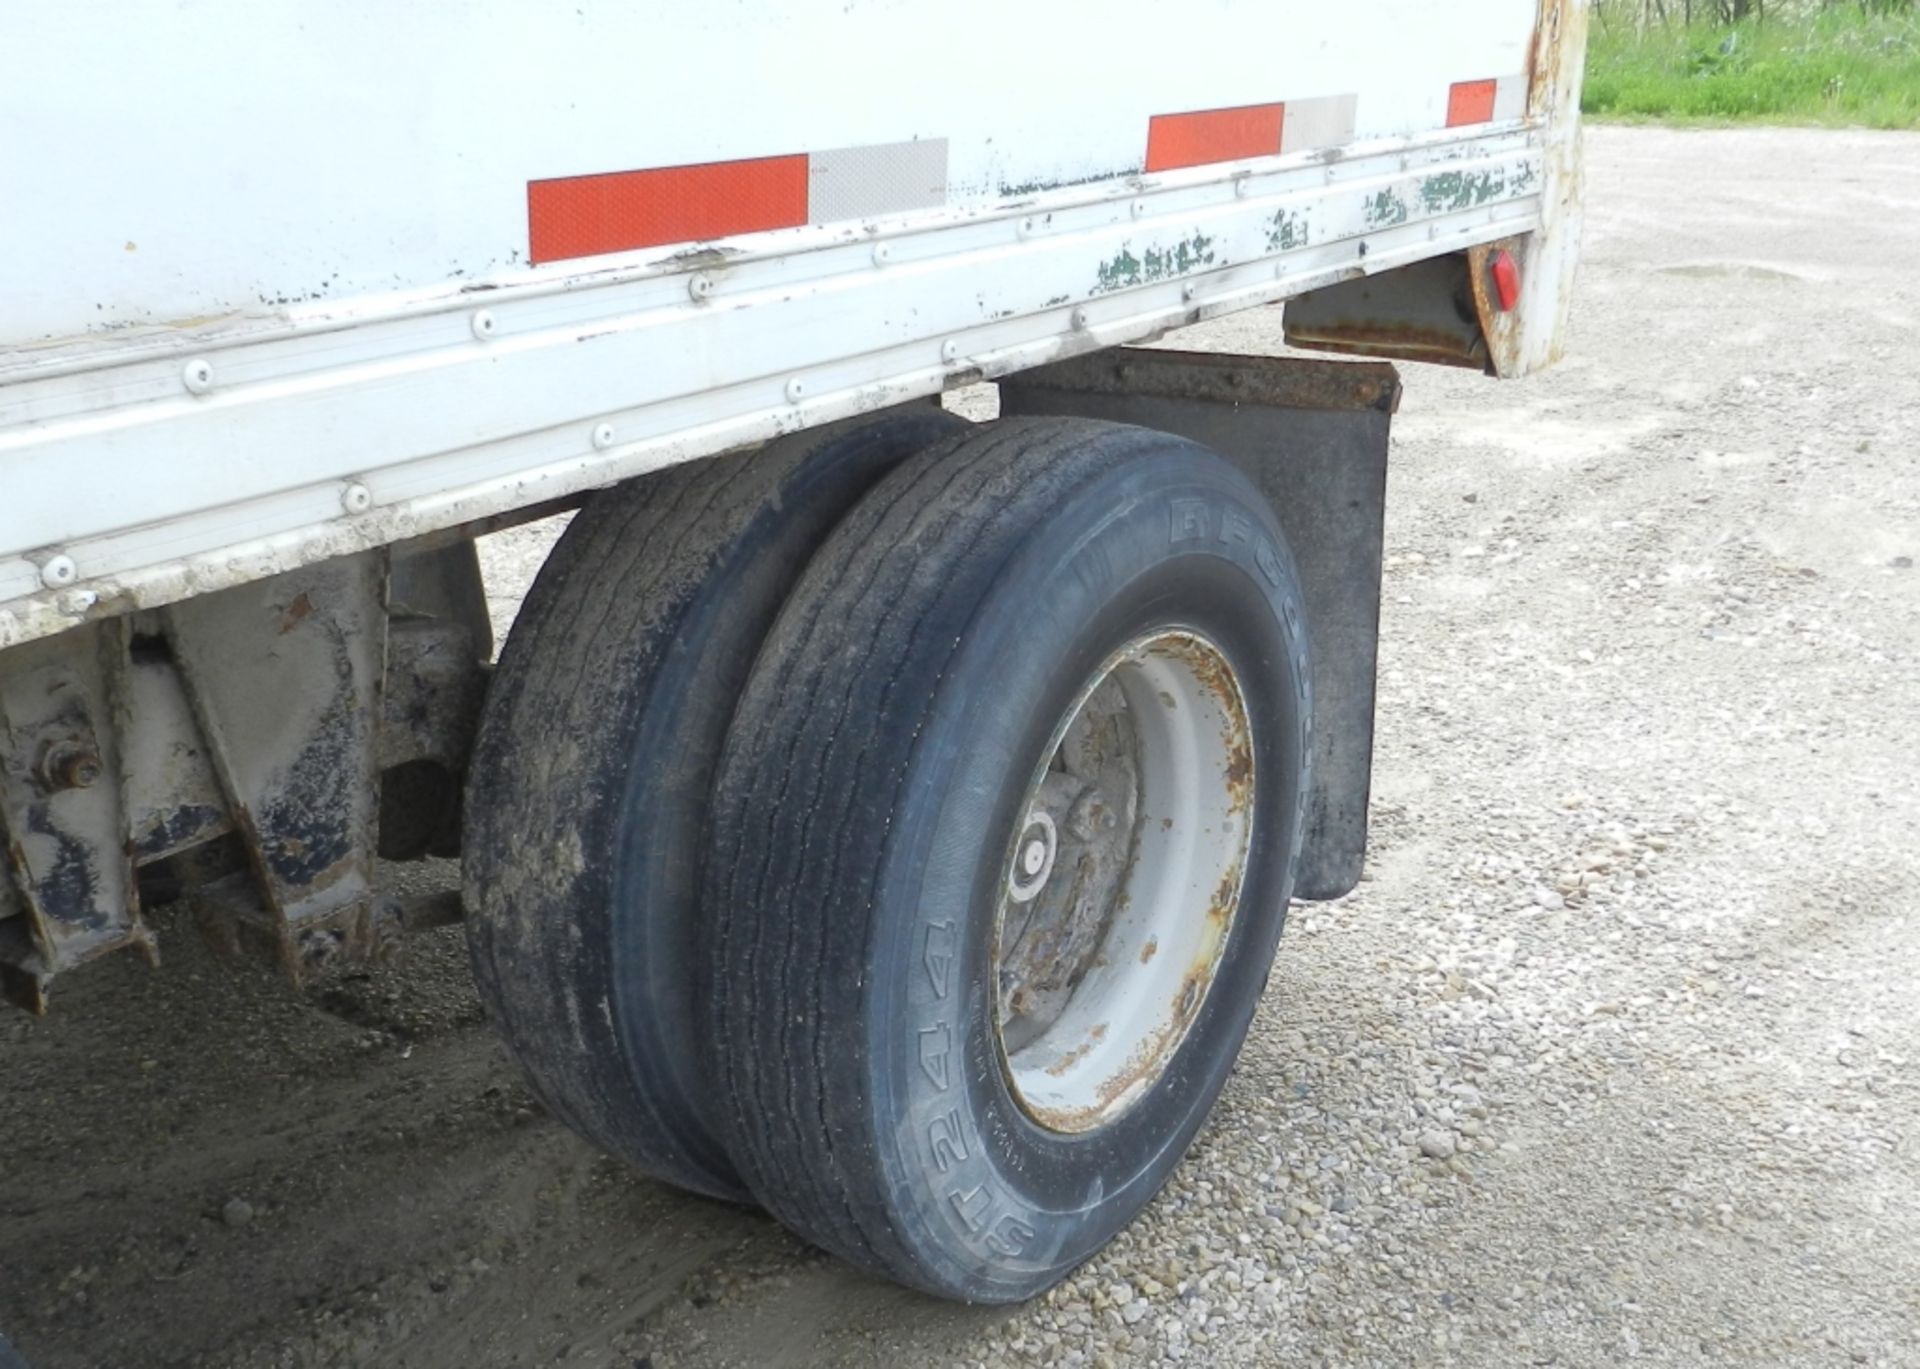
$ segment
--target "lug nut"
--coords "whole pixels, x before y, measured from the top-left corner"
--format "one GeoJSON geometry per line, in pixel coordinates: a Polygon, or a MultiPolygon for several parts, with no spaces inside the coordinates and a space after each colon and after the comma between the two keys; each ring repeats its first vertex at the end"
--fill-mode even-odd
{"type": "Polygon", "coordinates": [[[89,788],[101,778],[102,763],[98,752],[92,747],[76,742],[57,742],[48,748],[38,768],[41,780],[49,790],[59,791],[89,788]]]}

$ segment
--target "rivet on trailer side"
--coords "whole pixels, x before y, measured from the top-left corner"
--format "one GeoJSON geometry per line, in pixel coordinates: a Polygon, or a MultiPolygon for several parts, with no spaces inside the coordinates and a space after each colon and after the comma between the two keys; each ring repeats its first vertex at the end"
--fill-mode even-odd
{"type": "Polygon", "coordinates": [[[1209,60],[1170,66],[1147,44],[1104,50],[1090,89],[1001,77],[995,36],[1017,28],[1033,51],[1081,51],[1082,14],[986,0],[964,27],[906,8],[856,18],[821,0],[760,16],[505,6],[465,20],[458,47],[529,72],[507,101],[450,70],[444,14],[217,0],[163,31],[57,6],[0,19],[0,42],[47,59],[0,99],[16,126],[50,131],[0,148],[0,172],[42,206],[0,272],[0,764],[0,989],[40,1013],[57,978],[116,948],[159,949],[148,900],[182,893],[213,943],[302,979],[388,952],[408,929],[466,917],[482,994],[532,1083],[560,1117],[651,1174],[762,1206],[846,1259],[945,1296],[1004,1302],[1044,1289],[1118,1230],[1167,1176],[1231,1068],[1291,898],[1338,898],[1364,861],[1388,435],[1408,360],[1522,377],[1559,357],[1579,240],[1581,0],[1196,2],[1186,18],[1209,60]],[[473,539],[560,510],[578,510],[497,657],[473,539]],[[1280,303],[1289,342],[1371,362],[1195,355],[1135,347],[1193,322],[1280,303]],[[461,855],[464,890],[402,900],[377,884],[374,860],[461,855]],[[623,72],[659,50],[729,54],[660,68],[648,96],[676,117],[634,120],[623,72]],[[1001,382],[1002,418],[966,425],[928,401],[978,380],[1001,382]],[[156,53],[178,68],[178,109],[125,108],[156,53]],[[190,162],[159,154],[183,126],[229,129],[190,162]],[[281,50],[302,24],[298,66],[232,57],[281,50]],[[102,117],[60,122],[75,97],[102,117]]]}

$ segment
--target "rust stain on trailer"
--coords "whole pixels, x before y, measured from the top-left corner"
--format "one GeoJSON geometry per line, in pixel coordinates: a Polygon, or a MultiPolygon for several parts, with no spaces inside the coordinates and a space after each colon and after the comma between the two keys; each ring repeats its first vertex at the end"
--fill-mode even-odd
{"type": "Polygon", "coordinates": [[[1493,262],[1497,254],[1505,252],[1518,261],[1524,260],[1526,241],[1518,236],[1473,248],[1467,253],[1469,279],[1476,316],[1487,344],[1491,367],[1496,374],[1510,374],[1517,366],[1520,341],[1521,314],[1500,309],[1493,281],[1493,262]]]}
{"type": "Polygon", "coordinates": [[[1397,413],[1404,387],[1391,365],[1359,365],[1294,358],[1277,359],[1158,349],[1115,348],[1023,372],[1020,387],[1109,395],[1132,395],[1316,411],[1372,410],[1397,413]]]}
{"type": "Polygon", "coordinates": [[[1337,324],[1317,324],[1311,334],[1296,332],[1289,338],[1290,344],[1341,355],[1381,357],[1485,370],[1485,347],[1463,346],[1463,335],[1449,330],[1424,328],[1407,324],[1386,324],[1369,320],[1354,320],[1348,327],[1337,324]]]}
{"type": "Polygon", "coordinates": [[[1578,82],[1584,73],[1588,22],[1587,7],[1582,0],[1542,0],[1528,63],[1529,87],[1528,115],[1532,118],[1546,117],[1555,92],[1566,89],[1569,81],[1578,82]]]}
{"type": "Polygon", "coordinates": [[[309,595],[303,592],[288,605],[282,616],[279,631],[282,636],[293,631],[299,623],[311,614],[313,607],[309,595]]]}

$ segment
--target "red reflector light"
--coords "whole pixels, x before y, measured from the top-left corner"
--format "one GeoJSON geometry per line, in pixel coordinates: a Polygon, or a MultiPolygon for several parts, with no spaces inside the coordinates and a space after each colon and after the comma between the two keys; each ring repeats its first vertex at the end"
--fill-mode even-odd
{"type": "Polygon", "coordinates": [[[1517,263],[1509,251],[1499,250],[1492,254],[1490,265],[1500,311],[1504,313],[1512,312],[1517,306],[1521,290],[1520,271],[1517,263]]]}

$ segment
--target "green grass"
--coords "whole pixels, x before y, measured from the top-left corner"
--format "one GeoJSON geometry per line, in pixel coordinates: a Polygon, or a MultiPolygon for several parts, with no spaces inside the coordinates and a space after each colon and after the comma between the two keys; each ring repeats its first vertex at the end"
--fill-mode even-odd
{"type": "Polygon", "coordinates": [[[1808,19],[1745,23],[1732,30],[1707,25],[1655,27],[1640,35],[1625,20],[1593,25],[1583,107],[1592,117],[1634,120],[1840,125],[1893,129],[1920,129],[1920,13],[1872,16],[1844,8],[1808,19]]]}

